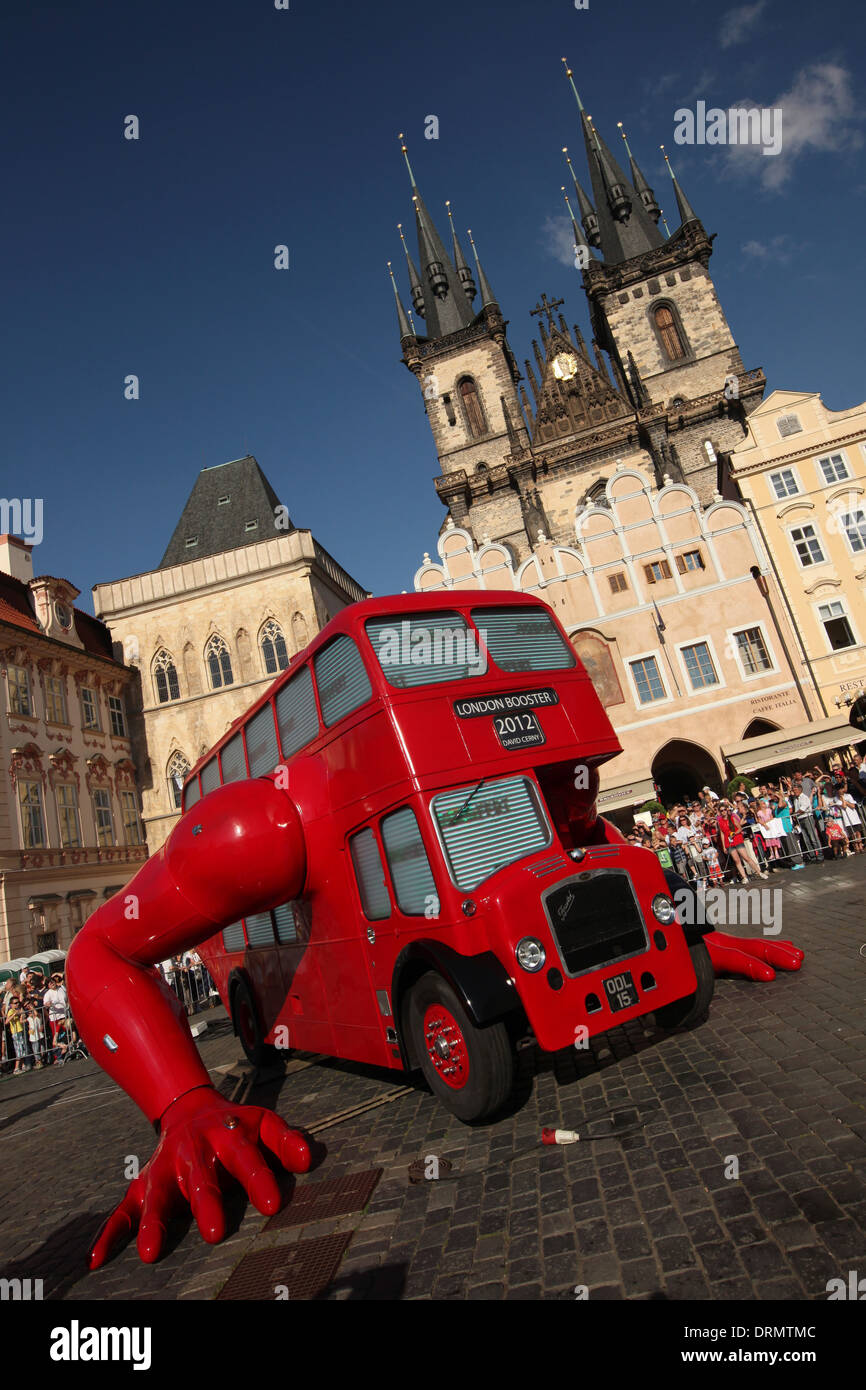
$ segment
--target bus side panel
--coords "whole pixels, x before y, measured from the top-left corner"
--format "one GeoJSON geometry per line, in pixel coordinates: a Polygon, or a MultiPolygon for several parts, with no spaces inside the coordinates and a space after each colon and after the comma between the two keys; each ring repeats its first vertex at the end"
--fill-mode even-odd
{"type": "Polygon", "coordinates": [[[283,984],[283,1004],[278,1022],[289,1029],[289,1048],[336,1054],[334,1031],[328,1017],[327,996],[319,966],[318,953],[314,943],[300,943],[280,946],[279,953],[283,984]]]}

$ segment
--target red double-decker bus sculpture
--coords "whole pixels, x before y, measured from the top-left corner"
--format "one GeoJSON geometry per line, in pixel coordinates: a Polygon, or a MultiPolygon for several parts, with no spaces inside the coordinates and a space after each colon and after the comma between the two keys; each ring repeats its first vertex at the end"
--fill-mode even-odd
{"type": "Polygon", "coordinates": [[[279,1189],[260,1144],[296,1173],[310,1166],[308,1143],[267,1109],[229,1104],[211,1085],[179,1003],[153,967],[157,961],[198,945],[250,1060],[260,1064],[272,1049],[298,1048],[398,1070],[419,1068],[444,1107],[467,1123],[494,1115],[511,1093],[516,1041],[531,1032],[543,1050],[555,1051],[651,1012],[662,1028],[690,1026],[704,1018],[714,989],[714,967],[771,979],[773,965],[797,970],[803,954],[788,943],[734,938],[676,918],[672,889],[654,854],[631,845],[596,812],[599,766],[622,750],[586,672],[551,609],[530,595],[463,591],[369,600],[342,610],[192,771],[184,787],[184,814],[165,843],[117,895],[94,913],[72,944],[67,967],[71,1005],[90,1052],[158,1127],[157,1150],[98,1236],[89,1260],[93,1269],[136,1227],[141,1258],[154,1261],[163,1249],[166,1220],[180,1195],[189,1202],[204,1239],[216,1243],[226,1231],[218,1175],[223,1169],[244,1184],[254,1205],[265,1214],[279,1209],[279,1189]]]}

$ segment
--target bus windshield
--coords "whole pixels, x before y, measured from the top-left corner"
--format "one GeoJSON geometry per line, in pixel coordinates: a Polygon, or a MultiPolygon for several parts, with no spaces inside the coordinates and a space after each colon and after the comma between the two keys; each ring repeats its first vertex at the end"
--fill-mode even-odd
{"type": "Polygon", "coordinates": [[[377,659],[389,684],[399,688],[421,686],[439,682],[456,681],[486,674],[487,663],[475,632],[458,612],[428,612],[419,617],[403,618],[396,616],[367,620],[366,630],[377,659]]]}
{"type": "Polygon", "coordinates": [[[462,787],[437,795],[431,803],[431,812],[440,837],[452,878],[461,890],[470,890],[504,866],[548,846],[552,839],[551,830],[534,785],[528,778],[516,776],[462,787]]]}

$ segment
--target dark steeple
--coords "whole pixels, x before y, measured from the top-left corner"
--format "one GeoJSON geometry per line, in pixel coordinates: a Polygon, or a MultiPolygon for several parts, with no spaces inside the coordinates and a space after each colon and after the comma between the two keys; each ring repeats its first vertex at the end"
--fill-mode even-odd
{"type": "Polygon", "coordinates": [[[419,275],[413,262],[404,238],[402,227],[402,223],[398,223],[398,230],[406,257],[413,303],[416,313],[423,318],[424,314],[424,294],[419,275]]]}
{"type": "MultiPolygon", "coordinates": [[[[605,264],[615,264],[639,255],[664,244],[664,239],[657,226],[645,200],[624,172],[593,125],[591,119],[585,111],[566,60],[563,59],[567,76],[578,106],[592,185],[601,248],[605,264]]],[[[652,193],[641,176],[646,192],[652,193]]]]}
{"type": "Polygon", "coordinates": [[[652,217],[654,222],[658,223],[661,212],[660,208],[654,196],[654,192],[648,184],[634,158],[630,149],[626,134],[623,128],[622,122],[617,122],[629,159],[633,185],[639,196],[646,212],[652,217]]]}
{"type": "Polygon", "coordinates": [[[574,183],[581,219],[587,243],[592,247],[599,248],[601,244],[599,233],[598,218],[590,200],[584,191],[578,180],[568,153],[567,147],[562,147],[574,183]]]}
{"type": "Polygon", "coordinates": [[[395,297],[401,341],[405,338],[415,336],[404,309],[394,277],[390,260],[387,265],[395,297]]]}
{"type": "Polygon", "coordinates": [[[589,261],[594,258],[581,229],[575,218],[565,187],[561,186],[572,224],[575,247],[580,259],[581,268],[585,268],[589,261]]]}
{"type": "Polygon", "coordinates": [[[671,175],[682,227],[688,223],[699,221],[677,180],[668,157],[662,145],[661,147],[664,157],[671,175]]]}
{"type": "Polygon", "coordinates": [[[480,286],[482,307],[490,305],[496,305],[496,301],[480,262],[477,250],[472,236],[471,229],[468,233],[477,269],[479,286],[480,286]]]}
{"type": "Polygon", "coordinates": [[[282,525],[282,516],[278,517],[279,499],[254,458],[248,456],[223,464],[203,469],[198,476],[159,567],[165,568],[221,553],[263,540],[269,540],[294,528],[287,516],[288,525],[282,525]]]}
{"type": "Polygon", "coordinates": [[[450,200],[446,200],[447,213],[452,234],[453,250],[453,258],[460,280],[464,287],[467,297],[470,302],[475,298],[477,291],[471,269],[465,259],[458,239],[451,212],[450,200]]]}
{"type": "MultiPolygon", "coordinates": [[[[475,317],[466,292],[466,286],[447,253],[418,189],[407,153],[406,146],[401,135],[401,147],[411,179],[418,237],[422,297],[427,339],[433,339],[445,336],[470,325],[475,317]]],[[[421,314],[421,307],[416,299],[415,308],[421,314]]]]}

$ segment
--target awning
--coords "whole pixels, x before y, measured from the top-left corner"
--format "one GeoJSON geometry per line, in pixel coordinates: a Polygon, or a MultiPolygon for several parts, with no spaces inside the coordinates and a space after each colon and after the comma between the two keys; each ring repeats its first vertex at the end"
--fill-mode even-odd
{"type": "Polygon", "coordinates": [[[654,782],[651,768],[645,768],[639,770],[628,779],[611,786],[605,787],[600,791],[597,802],[599,812],[603,812],[627,805],[639,805],[655,797],[654,782]]]}
{"type": "Polygon", "coordinates": [[[722,747],[721,752],[737,773],[744,773],[781,763],[806,759],[822,753],[845,748],[858,740],[857,732],[850,724],[847,714],[771,732],[722,747]]]}

